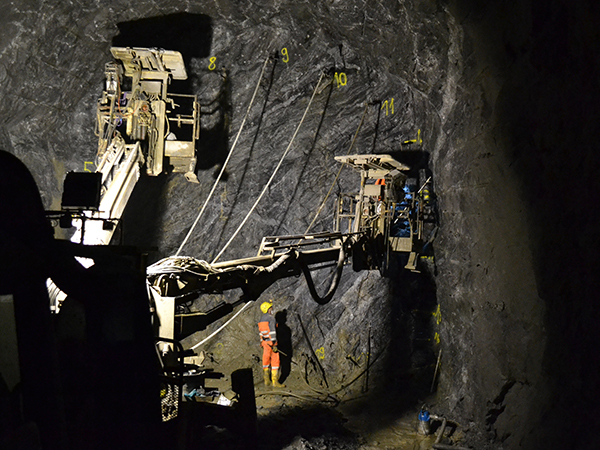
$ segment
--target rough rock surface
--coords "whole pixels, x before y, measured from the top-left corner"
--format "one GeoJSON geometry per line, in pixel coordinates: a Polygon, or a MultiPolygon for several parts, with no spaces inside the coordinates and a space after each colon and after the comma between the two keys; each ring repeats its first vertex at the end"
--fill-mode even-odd
{"type": "MultiPolygon", "coordinates": [[[[221,261],[254,255],[263,236],[304,233],[337,173],[333,156],[346,154],[367,105],[367,111],[353,153],[390,153],[405,158],[413,148],[401,144],[420,134],[432,168],[441,224],[435,246],[435,267],[418,276],[397,270],[389,280],[377,273],[346,271],[334,300],[324,307],[311,300],[303,278],[279,281],[265,293],[286,316],[281,330],[287,332],[290,355],[298,365],[288,366],[290,379],[306,370],[314,386],[334,392],[365,371],[367,355],[375,361],[370,370],[371,394],[344,411],[350,417],[379,404],[371,418],[382,416],[373,427],[391,427],[383,413],[415,416],[422,402],[459,423],[465,437],[460,444],[481,448],[579,448],[597,441],[586,433],[588,424],[577,413],[597,411],[591,400],[597,389],[597,358],[592,339],[597,308],[596,256],[598,212],[592,206],[598,187],[593,154],[597,127],[598,59],[586,53],[599,44],[592,17],[598,18],[597,7],[551,2],[542,8],[526,1],[517,4],[420,1],[235,2],[227,0],[174,2],[150,0],[101,2],[82,0],[54,3],[20,0],[5,6],[0,22],[0,147],[18,156],[32,170],[47,208],[58,208],[64,175],[95,159],[94,113],[111,44],[169,47],[183,52],[191,78],[177,88],[199,94],[203,107],[198,186],[175,174],[140,180],[125,215],[124,242],[158,250],[149,255],[154,261],[176,252],[208,194],[240,126],[265,59],[274,53],[226,174],[183,253],[211,261],[234,232],[271,175],[298,126],[322,72],[327,72],[277,177],[239,235],[221,257],[221,261]],[[439,351],[442,355],[436,397],[426,398],[439,351]],[[331,81],[334,72],[348,77],[345,86],[331,81]],[[394,113],[384,107],[394,99],[394,113]],[[383,403],[379,388],[389,397],[383,403]]],[[[259,365],[255,321],[260,314],[252,307],[206,347],[223,370],[259,365]]],[[[353,429],[363,441],[306,432],[300,422],[269,448],[378,448],[362,428],[353,429]]],[[[359,177],[345,168],[333,193],[355,190],[359,177]]],[[[364,376],[339,395],[345,401],[365,391],[364,376]]],[[[327,207],[312,230],[329,230],[332,222],[332,207],[327,207]]],[[[196,301],[192,308],[202,310],[236,293],[196,301]]],[[[184,344],[191,345],[208,335],[213,329],[191,336],[184,344]]]]}

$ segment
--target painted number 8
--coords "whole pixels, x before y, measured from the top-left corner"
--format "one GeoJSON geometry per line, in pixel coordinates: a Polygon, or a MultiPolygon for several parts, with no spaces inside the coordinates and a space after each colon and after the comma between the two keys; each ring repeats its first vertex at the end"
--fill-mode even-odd
{"type": "Polygon", "coordinates": [[[208,69],[212,71],[213,70],[216,68],[215,61],[216,63],[216,57],[211,57],[209,60],[210,62],[208,66],[208,69]]]}

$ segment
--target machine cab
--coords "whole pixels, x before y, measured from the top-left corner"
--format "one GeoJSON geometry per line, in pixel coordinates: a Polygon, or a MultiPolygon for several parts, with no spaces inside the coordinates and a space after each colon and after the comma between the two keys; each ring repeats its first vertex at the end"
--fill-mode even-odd
{"type": "Polygon", "coordinates": [[[419,187],[419,180],[408,176],[410,168],[386,154],[335,156],[336,161],[346,164],[360,172],[360,189],[358,193],[339,195],[336,216],[336,231],[351,233],[363,233],[366,238],[358,241],[360,245],[353,250],[355,270],[372,269],[379,269],[382,273],[387,271],[392,253],[406,253],[408,257],[405,268],[415,271],[418,254],[421,250],[423,242],[423,228],[426,206],[422,194],[426,183],[419,187]]]}

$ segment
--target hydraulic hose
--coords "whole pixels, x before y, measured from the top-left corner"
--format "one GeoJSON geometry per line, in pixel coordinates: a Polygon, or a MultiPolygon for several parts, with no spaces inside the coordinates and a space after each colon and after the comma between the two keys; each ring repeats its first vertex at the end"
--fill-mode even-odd
{"type": "Polygon", "coordinates": [[[323,305],[328,303],[332,298],[339,284],[339,282],[343,269],[343,265],[345,260],[344,243],[342,243],[339,254],[335,272],[332,279],[329,289],[326,295],[322,297],[318,295],[309,269],[303,258],[302,253],[298,251],[298,262],[307,282],[310,293],[313,299],[319,304],[323,305]]]}

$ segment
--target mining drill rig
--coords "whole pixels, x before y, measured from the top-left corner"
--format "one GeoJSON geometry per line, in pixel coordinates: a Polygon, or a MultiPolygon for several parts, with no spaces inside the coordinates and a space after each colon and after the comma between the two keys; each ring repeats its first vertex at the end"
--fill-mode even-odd
{"type": "MultiPolygon", "coordinates": [[[[144,319],[132,316],[130,325],[122,325],[121,304],[104,300],[111,296],[125,299],[115,290],[134,291],[127,282],[115,284],[104,272],[124,278],[117,267],[125,257],[128,273],[143,270],[145,303],[153,331],[152,351],[157,364],[156,397],[163,424],[182,420],[181,408],[187,377],[209,376],[211,371],[202,365],[198,353],[182,347],[180,340],[232,313],[238,305],[257,300],[263,291],[282,278],[305,275],[312,298],[320,304],[328,303],[333,297],[344,266],[351,264],[355,271],[379,270],[384,277],[397,262],[407,270],[418,271],[419,255],[425,253],[435,232],[434,208],[431,199],[431,179],[423,169],[415,171],[386,154],[350,155],[334,159],[360,172],[360,186],[357,191],[338,196],[332,231],[312,234],[264,237],[256,256],[211,264],[189,256],[168,257],[146,267],[137,250],[110,244],[131,194],[143,170],[151,177],[169,171],[183,173],[189,182],[198,182],[195,169],[197,158],[195,145],[200,133],[200,106],[195,95],[170,93],[170,81],[187,78],[181,53],[159,49],[111,47],[114,60],[105,66],[106,84],[97,105],[96,126],[98,149],[95,172],[70,172],[65,180],[61,211],[46,211],[46,217],[56,226],[74,229],[70,242],[61,244],[59,251],[77,259],[83,267],[105,267],[100,278],[88,277],[87,272],[72,261],[65,265],[75,267],[69,276],[91,283],[106,279],[109,286],[115,286],[111,294],[86,294],[86,290],[66,281],[69,277],[63,270],[54,277],[50,268],[47,283],[53,316],[65,316],[63,309],[68,309],[67,319],[59,319],[67,329],[81,321],[102,331],[113,328],[127,338],[128,327],[143,328],[144,319]],[[242,291],[237,302],[220,304],[212,310],[200,313],[183,313],[179,307],[205,294],[221,293],[236,289],[242,291]],[[311,274],[316,270],[334,267],[330,288],[323,296],[318,293],[311,274]],[[86,296],[94,298],[86,303],[80,316],[66,299],[86,296]],[[111,262],[116,253],[119,264],[111,262]],[[101,317],[97,325],[93,315],[101,317]]],[[[225,401],[233,413],[255,418],[252,372],[238,374],[237,401],[225,401]]],[[[133,381],[116,377],[120,367],[112,365],[106,376],[126,391],[133,381]]],[[[110,398],[118,398],[107,394],[106,398],[98,398],[96,411],[101,411],[107,417],[111,415],[110,398]]],[[[101,429],[87,421],[88,429],[110,431],[112,424],[101,429]]],[[[122,365],[134,364],[121,354],[122,365]]],[[[147,358],[139,367],[152,367],[147,358]]],[[[240,429],[252,433],[252,424],[240,429]]],[[[104,338],[113,349],[112,336],[104,338]]],[[[87,442],[83,435],[76,442],[87,442]]],[[[103,445],[114,445],[109,438],[103,445]]]]}
{"type": "Polygon", "coordinates": [[[159,317],[172,317],[179,304],[187,303],[201,295],[222,293],[227,290],[240,289],[242,294],[237,304],[224,304],[205,314],[179,314],[174,321],[160,320],[160,335],[185,337],[233,311],[238,304],[256,300],[267,287],[282,278],[304,275],[313,299],[320,304],[328,303],[332,299],[344,266],[350,263],[355,271],[378,270],[384,275],[388,274],[391,260],[397,256],[404,256],[404,268],[417,272],[418,255],[426,248],[428,236],[433,229],[425,225],[433,223],[433,211],[431,202],[423,198],[429,194],[429,179],[419,188],[416,179],[409,179],[405,173],[411,169],[400,163],[387,154],[336,157],[337,161],[357,169],[361,174],[360,190],[356,193],[339,195],[337,202],[333,231],[303,235],[275,236],[264,237],[256,256],[212,264],[192,257],[174,256],[160,260],[147,268],[147,279],[159,317]],[[323,266],[335,266],[329,290],[322,297],[317,291],[310,272],[323,266]]]}

